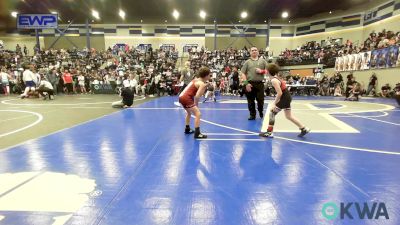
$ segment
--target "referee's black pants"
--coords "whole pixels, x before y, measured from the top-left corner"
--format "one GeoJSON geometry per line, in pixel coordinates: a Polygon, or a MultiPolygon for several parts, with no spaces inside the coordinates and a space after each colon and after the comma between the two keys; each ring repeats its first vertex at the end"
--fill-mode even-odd
{"type": "Polygon", "coordinates": [[[258,111],[261,113],[263,112],[264,106],[264,83],[261,81],[256,81],[258,82],[252,81],[249,82],[252,86],[251,92],[246,92],[246,94],[248,105],[248,109],[250,113],[250,117],[251,116],[255,117],[256,115],[255,100],[257,100],[258,111]]]}

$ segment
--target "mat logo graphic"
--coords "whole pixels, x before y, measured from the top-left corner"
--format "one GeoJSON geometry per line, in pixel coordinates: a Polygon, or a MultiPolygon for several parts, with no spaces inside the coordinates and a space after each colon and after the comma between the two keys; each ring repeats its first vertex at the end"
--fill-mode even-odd
{"type": "Polygon", "coordinates": [[[385,203],[379,202],[381,203],[375,202],[369,204],[365,202],[363,203],[352,202],[344,203],[340,203],[340,208],[334,202],[329,202],[324,204],[321,211],[324,218],[328,220],[332,220],[337,219],[340,215],[340,219],[353,219],[358,216],[359,219],[381,219],[385,218],[388,221],[389,217],[385,203]]]}
{"type": "Polygon", "coordinates": [[[58,15],[56,14],[19,14],[18,16],[17,23],[17,27],[20,28],[28,29],[49,28],[57,28],[57,21],[58,15]]]}

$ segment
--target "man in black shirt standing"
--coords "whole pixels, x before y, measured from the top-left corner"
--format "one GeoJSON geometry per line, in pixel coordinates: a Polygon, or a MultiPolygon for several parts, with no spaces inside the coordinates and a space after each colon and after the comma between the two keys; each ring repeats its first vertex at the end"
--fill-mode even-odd
{"type": "Polygon", "coordinates": [[[131,90],[129,81],[127,80],[125,80],[123,84],[123,87],[121,91],[120,95],[122,99],[123,100],[112,103],[112,107],[115,108],[127,108],[132,106],[134,97],[133,91],[131,90]]]}

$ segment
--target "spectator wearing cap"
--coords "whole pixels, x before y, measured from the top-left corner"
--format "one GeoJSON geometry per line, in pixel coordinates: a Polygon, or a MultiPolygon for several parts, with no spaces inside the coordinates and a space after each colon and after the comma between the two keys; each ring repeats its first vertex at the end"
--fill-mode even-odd
{"type": "Polygon", "coordinates": [[[130,84],[129,80],[124,80],[123,85],[123,87],[120,93],[120,98],[121,96],[122,100],[112,103],[112,107],[115,108],[126,108],[131,107],[133,103],[134,95],[132,89],[130,88],[130,84]]]}
{"type": "Polygon", "coordinates": [[[385,84],[385,85],[381,87],[381,94],[380,92],[381,97],[385,97],[386,98],[390,97],[390,92],[391,88],[389,84],[385,84]]]}

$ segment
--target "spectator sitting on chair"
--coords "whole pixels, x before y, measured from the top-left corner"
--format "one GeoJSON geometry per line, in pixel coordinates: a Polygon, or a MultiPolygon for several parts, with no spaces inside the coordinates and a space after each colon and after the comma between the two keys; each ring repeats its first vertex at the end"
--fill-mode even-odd
{"type": "Polygon", "coordinates": [[[337,84],[335,90],[334,91],[334,95],[335,97],[340,96],[342,96],[342,89],[340,85],[341,84],[337,84]]]}
{"type": "Polygon", "coordinates": [[[168,92],[167,87],[166,81],[163,77],[160,79],[158,91],[158,96],[164,96],[165,93],[168,92]]]}
{"type": "Polygon", "coordinates": [[[123,100],[112,103],[112,107],[115,108],[127,108],[132,106],[133,102],[134,96],[133,92],[130,87],[130,83],[128,80],[124,80],[122,89],[120,95],[123,98],[121,99],[123,100]]]}
{"type": "Polygon", "coordinates": [[[384,84],[386,85],[382,86],[380,96],[381,94],[381,97],[389,98],[390,97],[390,93],[391,87],[390,88],[389,84],[384,84]]]}
{"type": "Polygon", "coordinates": [[[349,79],[348,80],[346,84],[346,89],[345,93],[346,97],[346,101],[348,99],[351,93],[351,92],[353,89],[356,82],[354,76],[353,77],[351,73],[351,77],[349,74],[347,78],[349,79]]]}
{"type": "Polygon", "coordinates": [[[361,92],[361,87],[360,83],[356,82],[355,82],[353,86],[353,88],[350,92],[350,95],[348,99],[350,101],[357,101],[359,100],[359,96],[361,92]]]}

